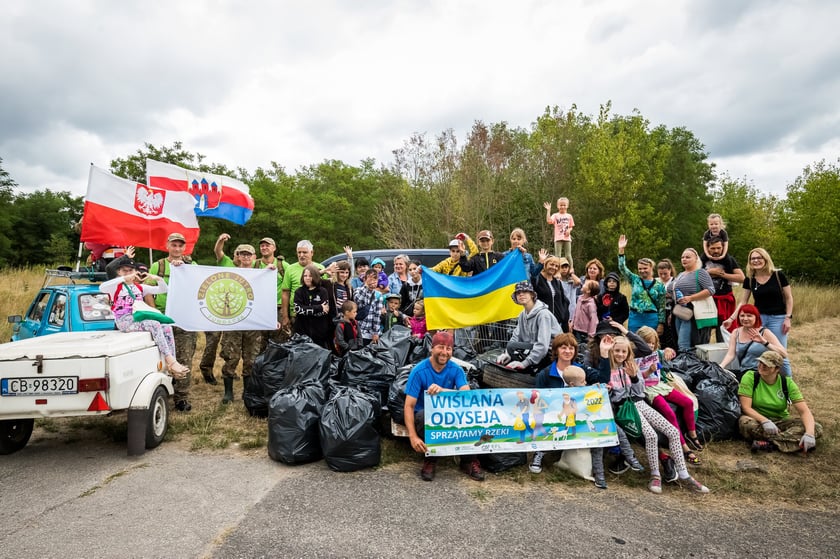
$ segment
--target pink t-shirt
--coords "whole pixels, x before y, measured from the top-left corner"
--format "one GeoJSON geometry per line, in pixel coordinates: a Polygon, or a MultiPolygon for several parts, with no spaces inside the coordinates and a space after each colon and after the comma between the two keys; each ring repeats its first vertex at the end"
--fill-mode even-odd
{"type": "Polygon", "coordinates": [[[570,234],[572,229],[575,225],[572,215],[568,213],[563,214],[559,213],[555,213],[551,215],[554,226],[554,241],[571,241],[571,237],[570,234]]]}

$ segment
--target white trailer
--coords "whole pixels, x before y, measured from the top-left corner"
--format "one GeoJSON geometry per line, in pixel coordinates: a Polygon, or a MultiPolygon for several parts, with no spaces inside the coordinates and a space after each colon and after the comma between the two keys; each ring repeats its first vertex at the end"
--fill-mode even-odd
{"type": "Polygon", "coordinates": [[[128,413],[128,454],[138,455],[159,445],[166,434],[169,418],[168,397],[173,394],[172,378],[165,372],[164,361],[148,332],[125,333],[116,331],[98,332],[70,332],[32,338],[0,345],[0,454],[9,454],[24,448],[29,440],[36,418],[106,416],[125,409],[128,413]]]}

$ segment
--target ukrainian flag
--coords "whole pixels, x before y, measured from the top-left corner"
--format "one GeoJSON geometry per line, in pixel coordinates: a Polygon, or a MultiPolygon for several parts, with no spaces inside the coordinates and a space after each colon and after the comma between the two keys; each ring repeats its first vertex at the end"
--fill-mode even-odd
{"type": "Polygon", "coordinates": [[[469,277],[456,277],[435,272],[423,265],[422,274],[427,327],[431,330],[460,328],[515,318],[520,314],[523,308],[512,300],[515,284],[527,279],[521,252],[517,250],[510,253],[496,265],[475,276],[469,277]]]}

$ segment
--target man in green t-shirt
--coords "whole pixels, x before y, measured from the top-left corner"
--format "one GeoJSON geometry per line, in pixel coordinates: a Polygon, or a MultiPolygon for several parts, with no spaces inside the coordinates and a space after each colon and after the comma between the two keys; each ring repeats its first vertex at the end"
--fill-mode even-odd
{"type": "MultiPolygon", "coordinates": [[[[288,266],[281,286],[282,292],[280,320],[281,328],[290,332],[295,315],[294,306],[290,304],[294,297],[294,293],[301,285],[301,276],[304,268],[308,265],[313,263],[314,248],[311,242],[307,240],[300,240],[297,245],[297,255],[298,261],[288,266]]],[[[333,262],[326,270],[320,263],[314,263],[317,267],[325,272],[324,277],[329,277],[337,271],[337,263],[333,262]]]]}
{"type": "MultiPolygon", "coordinates": [[[[174,232],[169,235],[167,241],[168,256],[151,264],[149,273],[163,278],[170,285],[171,267],[186,264],[195,264],[188,255],[183,254],[186,246],[184,235],[174,232]]],[[[175,344],[175,352],[177,360],[192,369],[196,345],[197,334],[180,328],[173,325],[173,333],[175,344]]],[[[174,395],[173,396],[175,409],[184,412],[190,411],[189,392],[191,384],[191,375],[189,371],[184,379],[178,380],[173,380],[174,395]]],[[[165,293],[154,296],[154,305],[160,312],[165,312],[167,296],[165,293]]],[[[150,281],[146,283],[155,283],[150,281]]]]}
{"type": "MultiPolygon", "coordinates": [[[[280,323],[282,318],[282,283],[289,265],[285,261],[283,256],[275,256],[276,248],[276,244],[273,238],[269,237],[265,237],[260,240],[259,245],[260,258],[255,261],[254,268],[268,268],[277,270],[277,322],[280,323]]],[[[269,339],[279,343],[286,341],[290,336],[281,328],[274,330],[263,332],[262,346],[260,352],[264,351],[269,339]]]]}

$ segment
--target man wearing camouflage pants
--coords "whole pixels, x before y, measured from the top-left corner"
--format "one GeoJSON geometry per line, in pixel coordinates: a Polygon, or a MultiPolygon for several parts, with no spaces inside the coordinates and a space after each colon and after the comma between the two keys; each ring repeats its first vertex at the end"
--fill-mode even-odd
{"type": "MultiPolygon", "coordinates": [[[[184,264],[197,264],[184,254],[185,246],[185,237],[180,233],[169,234],[167,241],[168,257],[152,263],[149,273],[162,277],[169,284],[172,267],[184,264]]],[[[173,332],[175,344],[175,353],[179,361],[191,369],[196,346],[196,332],[191,332],[173,325],[173,332]]],[[[191,374],[187,373],[185,378],[178,380],[173,379],[174,397],[173,395],[175,409],[182,412],[188,412],[192,409],[189,400],[189,394],[191,383],[191,374]]],[[[154,306],[163,313],[166,309],[166,294],[159,294],[154,297],[154,306]]]]}
{"type": "MultiPolygon", "coordinates": [[[[243,364],[242,373],[243,379],[252,373],[253,365],[261,346],[262,332],[254,330],[246,331],[223,331],[221,339],[221,356],[225,362],[222,368],[224,387],[223,405],[233,402],[233,384],[236,377],[236,370],[241,358],[243,364]]],[[[256,252],[251,244],[239,244],[235,251],[236,261],[225,255],[223,250],[225,242],[231,238],[228,234],[224,233],[218,237],[214,250],[219,266],[229,267],[252,268],[256,252]]]]}

